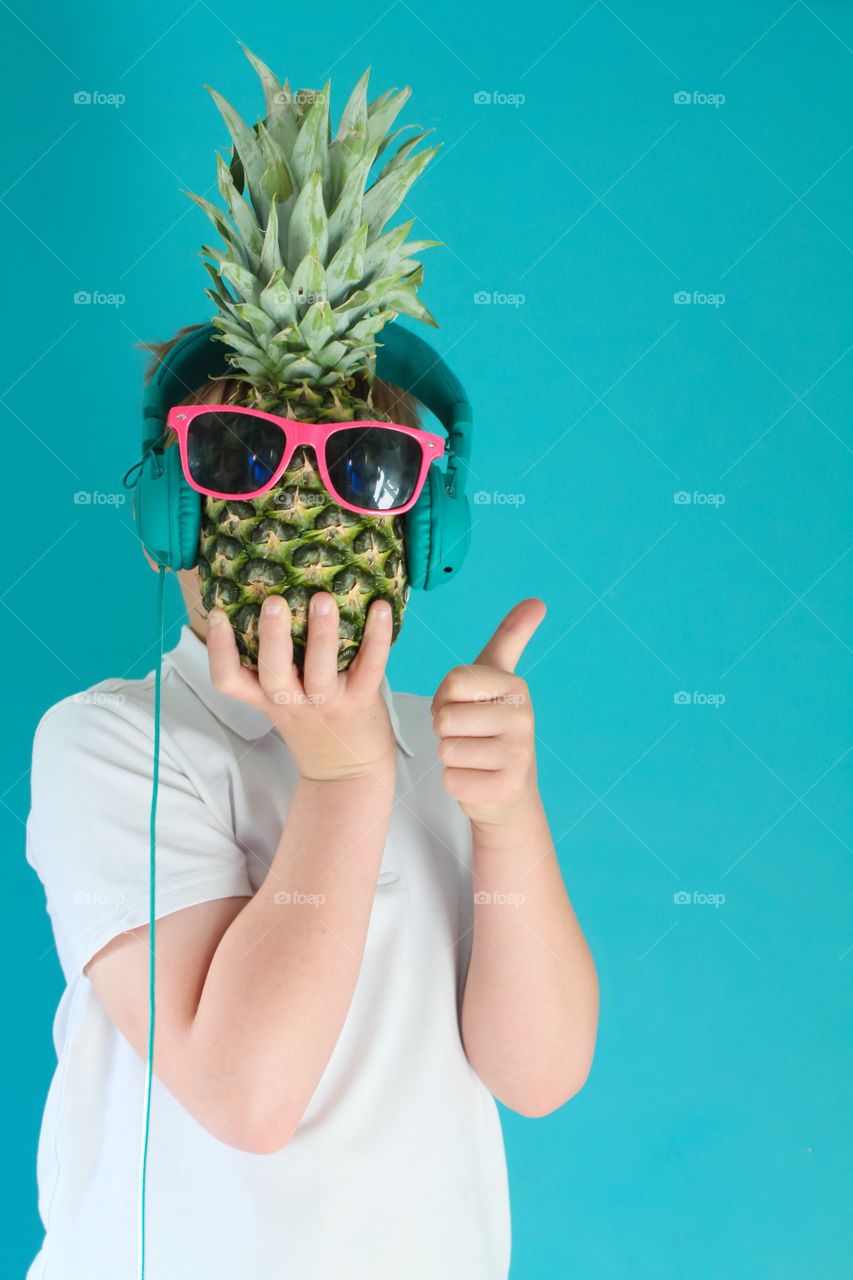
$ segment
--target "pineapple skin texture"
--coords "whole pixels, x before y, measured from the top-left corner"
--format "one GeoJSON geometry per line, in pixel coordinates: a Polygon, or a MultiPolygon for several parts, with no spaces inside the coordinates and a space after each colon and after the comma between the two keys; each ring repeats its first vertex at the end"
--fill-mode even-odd
{"type": "Polygon", "coordinates": [[[259,618],[262,602],[269,594],[283,595],[292,613],[293,657],[299,671],[303,670],[310,597],[321,589],[335,596],[340,616],[337,670],[347,670],[362,641],[368,608],[374,599],[387,599],[392,609],[392,644],[399,634],[410,589],[406,569],[403,517],[360,515],[337,506],[322,484],[312,451],[302,448],[297,449],[279,486],[253,500],[203,499],[199,563],[204,608],[223,608],[231,621],[243,665],[257,671],[259,618]]]}

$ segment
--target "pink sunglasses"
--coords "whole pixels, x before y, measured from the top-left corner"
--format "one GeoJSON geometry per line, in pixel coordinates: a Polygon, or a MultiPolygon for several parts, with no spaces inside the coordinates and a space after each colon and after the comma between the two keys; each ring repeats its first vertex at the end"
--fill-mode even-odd
{"type": "Polygon", "coordinates": [[[174,406],[169,411],[166,424],[178,437],[183,472],[189,485],[201,494],[222,499],[253,499],[276,487],[298,447],[305,444],[314,450],[324,487],[340,506],[357,513],[396,515],[406,513],[419,498],[431,462],[444,456],[445,442],[441,436],[405,425],[371,420],[318,424],[310,424],[270,414],[244,406],[199,404],[174,406]]]}

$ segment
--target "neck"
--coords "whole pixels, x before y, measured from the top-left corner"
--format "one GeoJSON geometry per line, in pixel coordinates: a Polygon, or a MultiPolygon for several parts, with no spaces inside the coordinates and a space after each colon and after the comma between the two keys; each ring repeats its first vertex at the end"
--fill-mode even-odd
{"type": "Polygon", "coordinates": [[[197,569],[188,571],[183,570],[178,572],[178,576],[187,614],[187,622],[193,632],[206,644],[208,635],[207,613],[202,603],[197,569]]]}

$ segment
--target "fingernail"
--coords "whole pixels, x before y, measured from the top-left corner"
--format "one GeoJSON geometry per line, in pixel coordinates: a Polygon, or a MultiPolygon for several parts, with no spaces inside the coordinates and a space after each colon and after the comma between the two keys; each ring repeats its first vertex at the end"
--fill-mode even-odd
{"type": "Polygon", "coordinates": [[[225,620],[226,616],[223,610],[217,608],[210,612],[208,616],[208,621],[209,625],[219,626],[225,620]]]}
{"type": "Polygon", "coordinates": [[[311,605],[313,612],[319,616],[329,616],[332,610],[332,599],[326,594],[316,594],[312,598],[311,605]]]}
{"type": "Polygon", "coordinates": [[[264,601],[263,610],[266,615],[272,617],[279,615],[283,609],[283,604],[280,598],[276,597],[269,597],[264,601]]]}

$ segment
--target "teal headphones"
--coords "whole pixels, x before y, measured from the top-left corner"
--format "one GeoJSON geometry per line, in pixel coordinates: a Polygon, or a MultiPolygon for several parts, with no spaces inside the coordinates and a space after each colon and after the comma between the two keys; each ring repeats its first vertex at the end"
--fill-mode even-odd
{"type": "MultiPolygon", "coordinates": [[[[376,376],[409,392],[436,416],[447,432],[446,471],[431,465],[420,498],[405,516],[405,543],[410,586],[429,590],[449,580],[460,568],[469,547],[471,518],[465,483],[471,441],[472,409],[460,382],[425,340],[392,322],[382,331],[377,347],[376,376]]],[[[210,341],[218,331],[209,323],[188,332],[170,350],[145,389],[143,404],[142,459],[125,475],[125,485],[135,490],[134,512],[140,539],[152,559],[163,568],[188,569],[197,564],[203,499],[185,480],[177,448],[163,448],[167,410],[211,377],[229,372],[222,343],[210,341]]]]}

